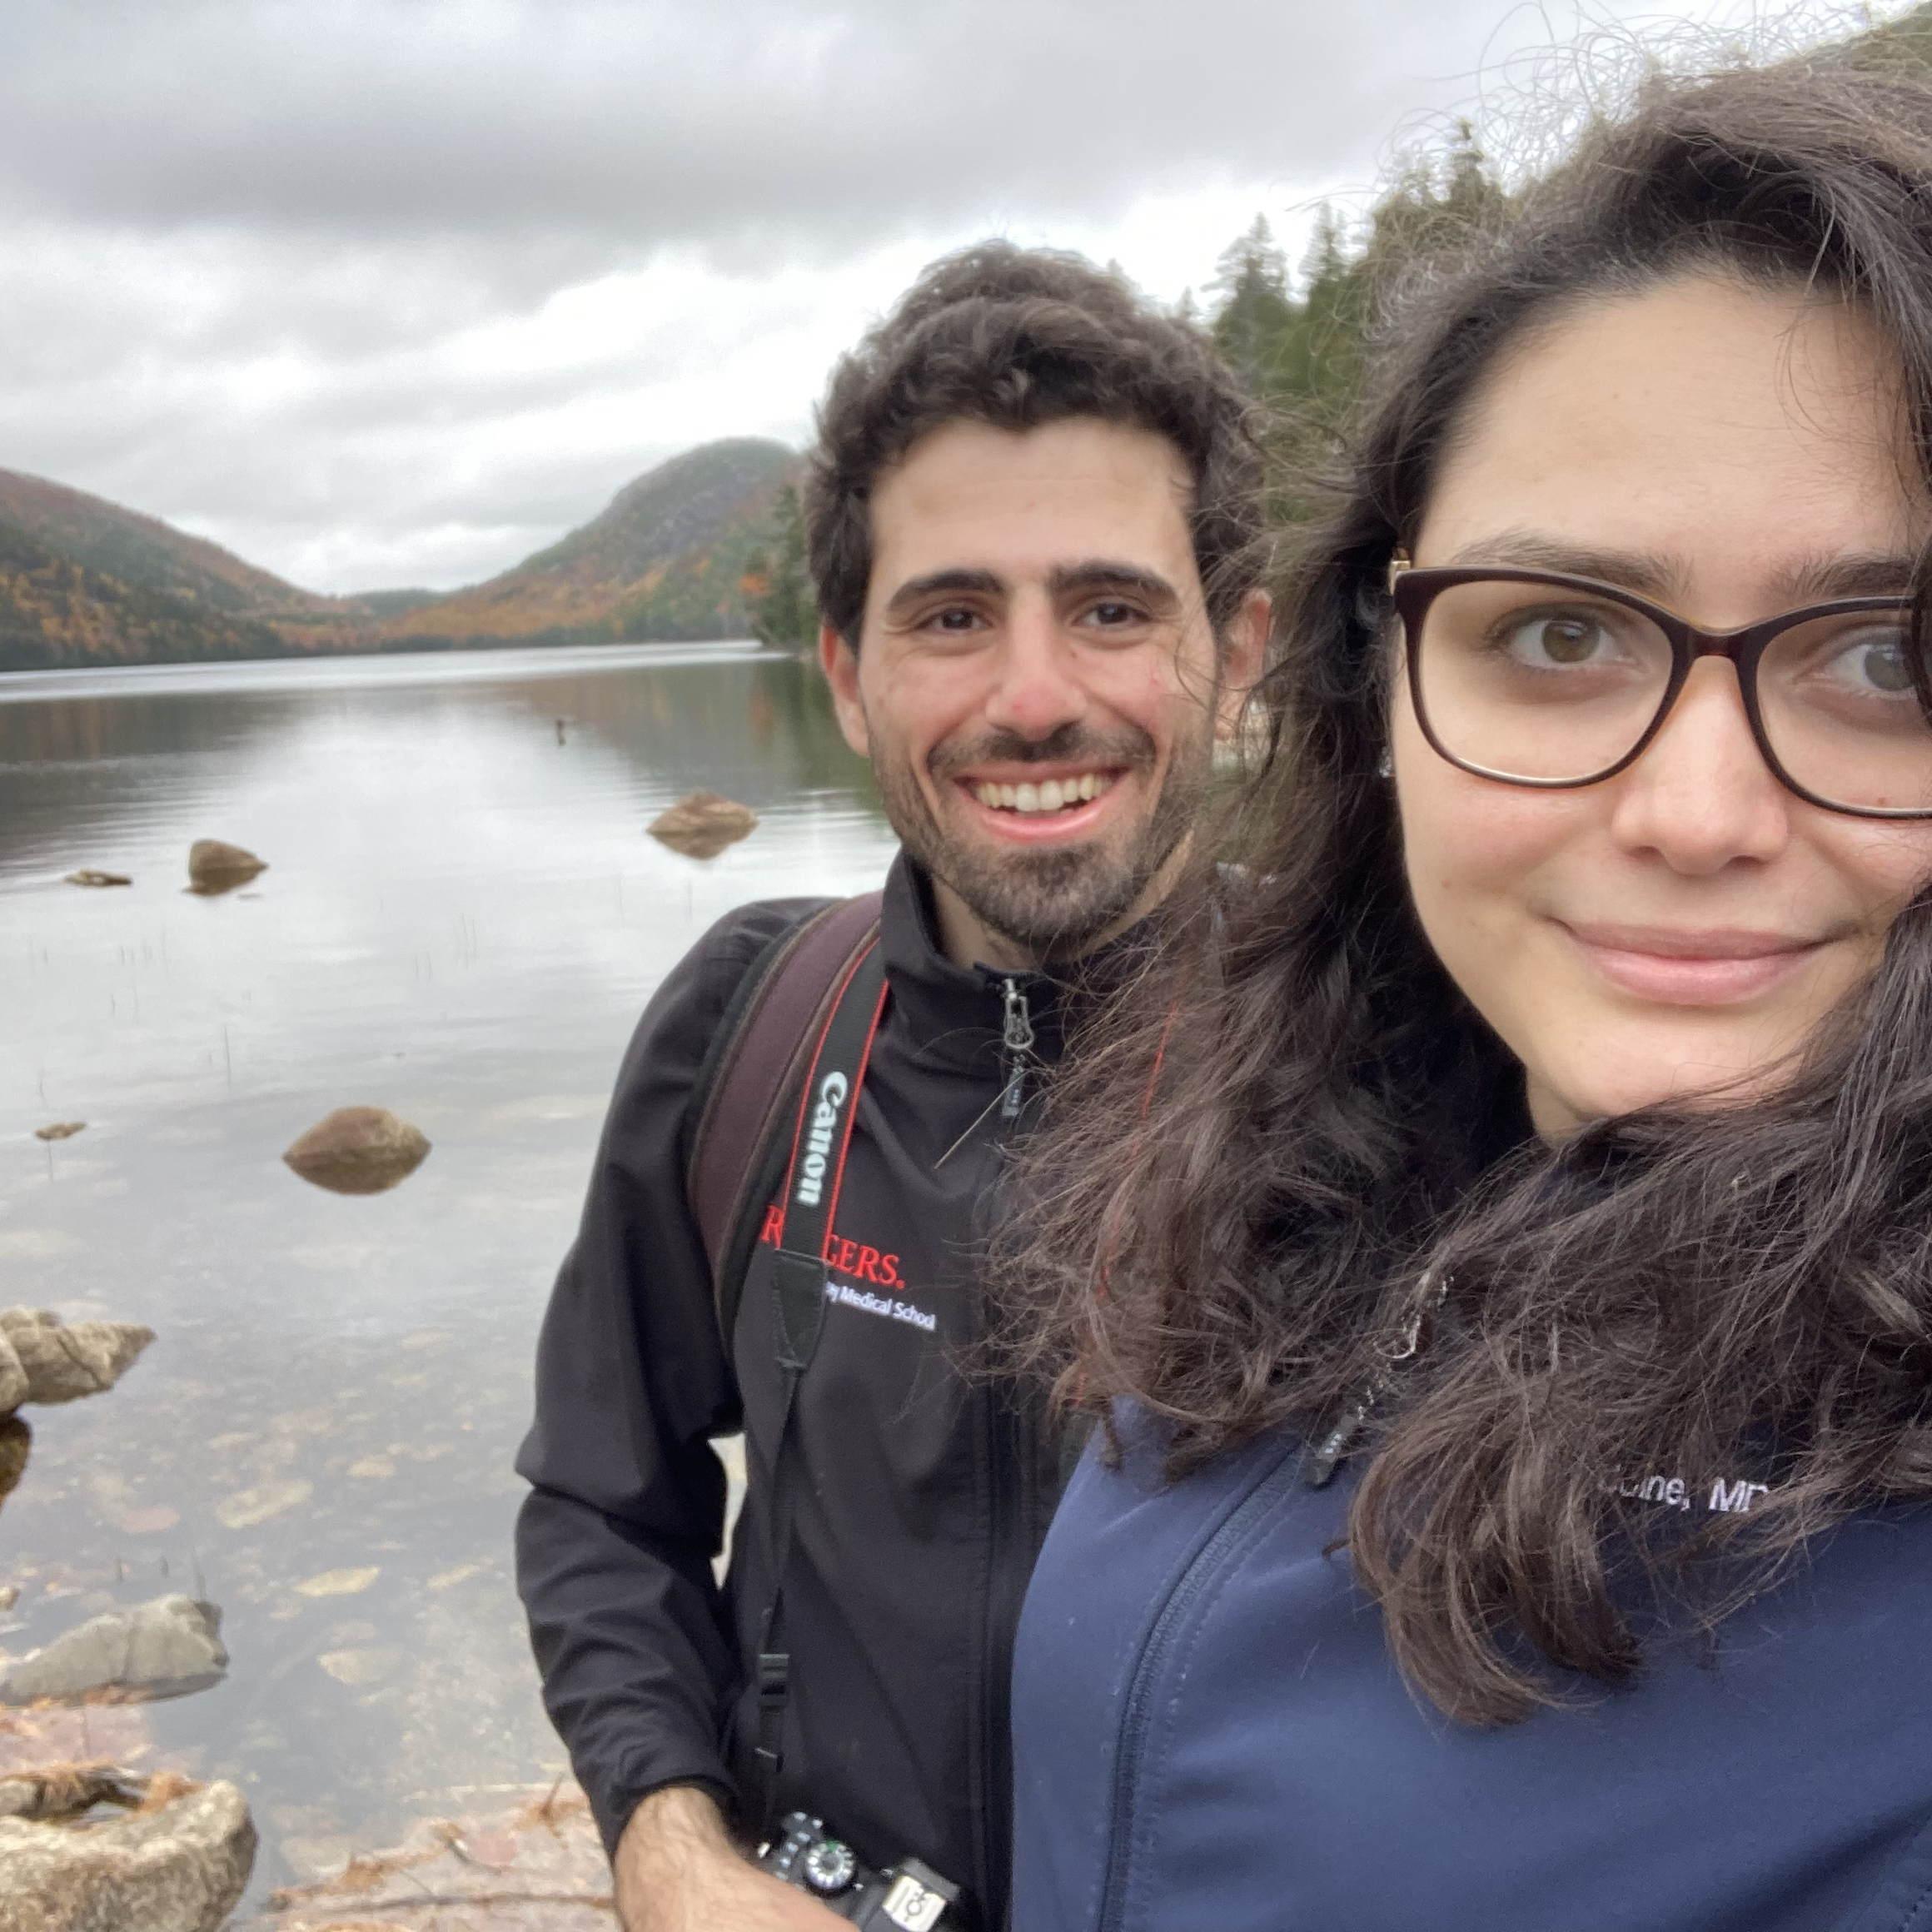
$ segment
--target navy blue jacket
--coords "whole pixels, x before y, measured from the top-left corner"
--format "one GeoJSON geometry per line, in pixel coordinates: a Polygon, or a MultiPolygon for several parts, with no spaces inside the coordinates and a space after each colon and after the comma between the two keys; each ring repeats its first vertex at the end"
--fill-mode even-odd
{"type": "MultiPolygon", "coordinates": [[[[1144,1442],[1113,1471],[1089,1451],[1051,1531],[1023,1614],[1014,1686],[1016,1842],[1013,1932],[1881,1932],[1932,1929],[1932,1510],[1897,1510],[1853,1521],[1815,1547],[1805,1566],[1721,1628],[1716,1644],[1660,1648],[1636,1686],[1494,1730],[1454,1725],[1409,1692],[1391,1662],[1376,1606],[1352,1582],[1346,1554],[1324,1551],[1343,1531],[1350,1472],[1321,1490],[1302,1484],[1295,1447],[1271,1437],[1164,1489],[1144,1442]]],[[[1657,1481],[1657,1506],[1744,1506],[1742,1488],[1699,1498],[1657,1481]]]]}

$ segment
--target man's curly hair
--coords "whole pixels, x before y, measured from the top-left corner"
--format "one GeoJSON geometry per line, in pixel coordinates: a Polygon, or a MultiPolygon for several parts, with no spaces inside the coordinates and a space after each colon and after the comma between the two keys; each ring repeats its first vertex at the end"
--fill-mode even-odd
{"type": "Polygon", "coordinates": [[[1076,255],[990,241],[939,260],[927,269],[892,313],[837,364],[818,415],[818,441],[809,459],[804,505],[809,560],[822,617],[856,649],[872,565],[871,493],[879,477],[926,435],[954,420],[1021,431],[1069,418],[1088,417],[1148,431],[1168,439],[1188,464],[1194,483],[1188,522],[1209,615],[1218,630],[1261,577],[1263,528],[1262,465],[1255,407],[1201,331],[1166,315],[1138,296],[1118,273],[1098,269],[1076,255]]]}

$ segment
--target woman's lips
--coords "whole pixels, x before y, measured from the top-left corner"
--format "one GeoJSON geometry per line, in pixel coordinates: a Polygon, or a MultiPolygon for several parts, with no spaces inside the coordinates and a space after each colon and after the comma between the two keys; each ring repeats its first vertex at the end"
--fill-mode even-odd
{"type": "Polygon", "coordinates": [[[1827,941],[1734,929],[1695,930],[1601,925],[1576,925],[1556,922],[1601,974],[1618,989],[1652,1002],[1688,1006],[1716,1006],[1747,1002],[1801,971],[1827,941]]]}

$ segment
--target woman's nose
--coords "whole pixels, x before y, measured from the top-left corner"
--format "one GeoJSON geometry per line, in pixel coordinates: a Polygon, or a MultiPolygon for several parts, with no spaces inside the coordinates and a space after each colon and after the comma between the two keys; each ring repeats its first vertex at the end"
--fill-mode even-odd
{"type": "Polygon", "coordinates": [[[1728,662],[1706,658],[1695,663],[1656,737],[1634,764],[1611,782],[1620,789],[1611,826],[1616,837],[1630,849],[1652,850],[1676,871],[1693,876],[1711,874],[1738,859],[1767,860],[1780,850],[1790,836],[1792,796],[1770,768],[1752,731],[1735,670],[1728,662]]]}

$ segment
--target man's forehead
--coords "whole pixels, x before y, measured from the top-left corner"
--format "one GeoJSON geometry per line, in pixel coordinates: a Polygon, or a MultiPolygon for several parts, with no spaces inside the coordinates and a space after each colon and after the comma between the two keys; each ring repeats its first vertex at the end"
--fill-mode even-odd
{"type": "Polygon", "coordinates": [[[889,596],[904,580],[948,570],[983,572],[1007,585],[1050,580],[1103,558],[1170,575],[1193,563],[1188,518],[1193,484],[1185,459],[1169,441],[1149,431],[1090,418],[1073,418],[1018,432],[969,421],[949,423],[923,437],[879,481],[872,496],[874,589],[889,596]]]}

